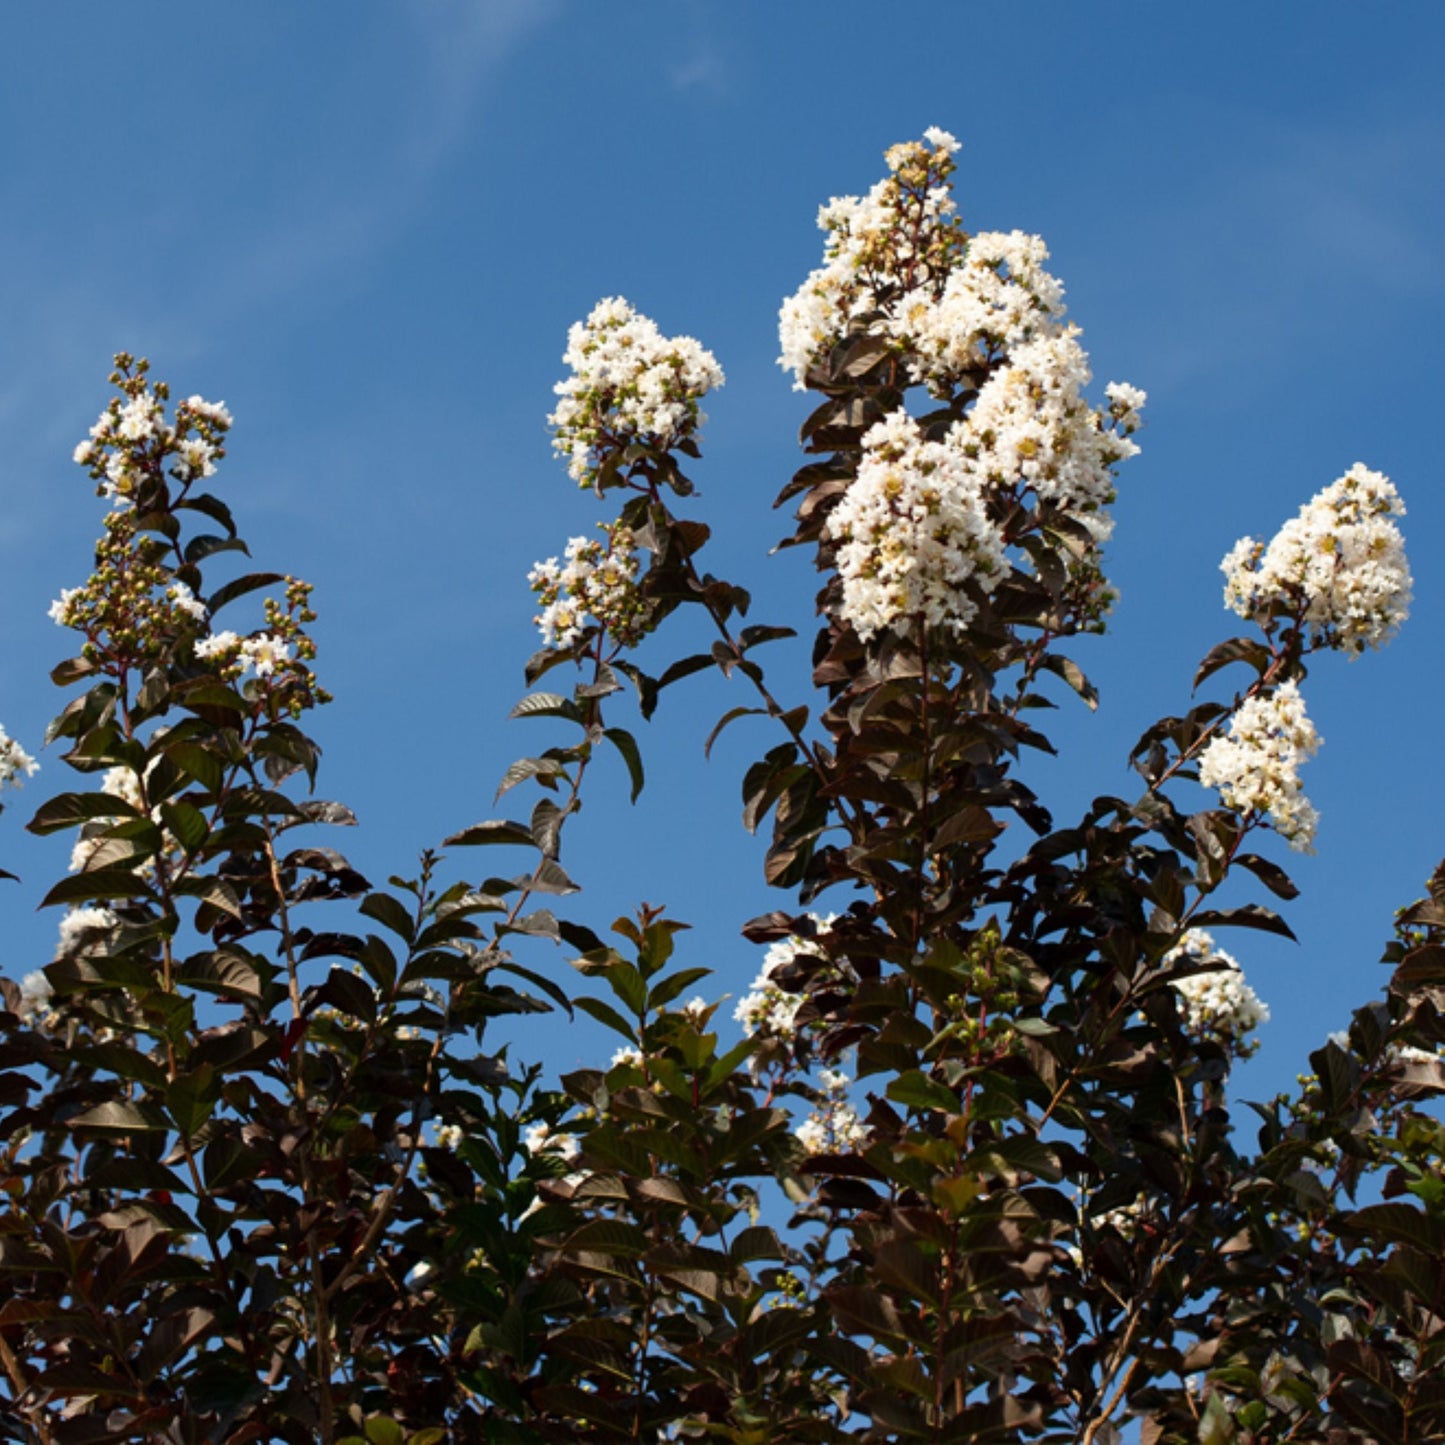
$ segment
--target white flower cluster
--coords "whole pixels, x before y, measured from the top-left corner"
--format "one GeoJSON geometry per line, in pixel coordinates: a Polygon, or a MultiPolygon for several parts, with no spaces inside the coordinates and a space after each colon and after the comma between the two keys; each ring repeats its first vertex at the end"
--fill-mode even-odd
{"type": "MultiPolygon", "coordinates": [[[[1111,420],[1085,402],[1082,392],[1092,375],[1076,329],[1069,328],[1028,342],[1011,351],[1006,365],[993,373],[981,389],[960,440],[982,478],[1000,490],[1028,489],[1040,500],[1067,509],[1086,522],[1097,542],[1106,540],[1112,527],[1102,509],[1116,497],[1111,467],[1139,453],[1137,443],[1109,428],[1111,420]]],[[[1111,382],[1109,396],[1128,394],[1130,405],[1123,411],[1125,432],[1135,426],[1146,393],[1111,382]]]]}
{"type": "Polygon", "coordinates": [[[127,505],[147,466],[158,468],[165,457],[172,460],[172,476],[185,483],[211,476],[224,452],[224,437],[234,421],[224,403],[214,403],[194,395],[176,405],[174,424],[167,423],[160,395],[151,388],[133,383],[125,401],[116,398],[90,429],[89,436],[76,447],[73,456],[100,484],[100,490],[118,506],[127,505]]]}
{"type": "Polygon", "coordinates": [[[972,237],[957,268],[949,273],[939,294],[913,293],[887,319],[887,330],[906,349],[913,377],[945,392],[963,373],[1034,340],[1059,335],[1065,310],[1063,285],[1042,266],[1050,254],[1041,236],[1015,232],[981,232],[972,237]]]}
{"type": "Polygon", "coordinates": [[[1148,1222],[1155,1212],[1153,1204],[1148,1195],[1140,1195],[1137,1199],[1127,1204],[1095,1216],[1093,1223],[1096,1228],[1111,1228],[1127,1241],[1132,1241],[1138,1233],[1141,1226],[1148,1222]]]}
{"type": "Polygon", "coordinates": [[[52,1008],[53,988],[43,971],[36,970],[25,975],[21,982],[18,1018],[37,1028],[50,1028],[59,1021],[59,1014],[52,1008]]]}
{"type": "Polygon", "coordinates": [[[1105,388],[1111,418],[1122,433],[1128,435],[1137,430],[1143,421],[1140,414],[1147,400],[1147,392],[1128,383],[1110,382],[1105,388]]]}
{"type": "Polygon", "coordinates": [[[1211,935],[1203,929],[1190,929],[1178,945],[1165,956],[1165,964],[1208,966],[1209,971],[1194,973],[1173,982],[1186,1030],[1195,1038],[1221,1044],[1240,1057],[1248,1057],[1258,1045],[1247,1036],[1270,1019],[1270,1011],[1248,984],[1237,960],[1216,945],[1211,935]]]}
{"type": "Polygon", "coordinates": [[[1347,473],[1318,494],[1266,545],[1244,537],[1223,560],[1226,605],[1243,617],[1263,623],[1282,613],[1307,624],[1316,643],[1358,655],[1367,647],[1379,647],[1390,639],[1408,614],[1412,581],[1401,534],[1394,520],[1406,511],[1397,491],[1387,478],[1357,462],[1347,473]]]}
{"type": "Polygon", "coordinates": [[[1111,421],[1083,400],[1082,389],[1090,379],[1087,358],[1071,330],[1024,344],[983,384],[972,410],[939,441],[927,441],[906,411],[897,411],[865,433],[857,477],[828,518],[826,537],[840,544],[836,560],[843,586],[841,613],[863,639],[920,615],[930,624],[966,628],[977,611],[969,587],[991,593],[1009,570],[1004,537],[992,515],[1007,498],[1022,499],[1025,493],[1068,513],[1101,545],[1113,528],[1106,509],[1116,496],[1111,468],[1139,451],[1127,435],[1110,427],[1135,424],[1144,393],[1115,385],[1117,418],[1111,421]]]}
{"type": "Polygon", "coordinates": [[[264,632],[245,638],[228,629],[208,636],[196,643],[194,651],[197,658],[202,660],[219,659],[224,666],[235,668],[238,676],[252,670],[258,677],[270,676],[294,660],[295,650],[291,643],[272,633],[264,632]]]}
{"type": "Polygon", "coordinates": [[[1268,692],[1249,697],[1231,719],[1228,734],[1215,736],[1199,755],[1198,769],[1201,785],[1218,788],[1225,804],[1243,811],[1267,814],[1272,827],[1298,851],[1311,851],[1319,816],[1302,793],[1298,773],[1299,765],[1316,751],[1321,741],[1308,717],[1297,685],[1291,680],[1268,692]]]}
{"type": "MultiPolygon", "coordinates": [[[[62,588],[60,596],[48,608],[48,617],[59,626],[86,629],[94,615],[93,603],[94,599],[93,589],[86,587],[62,588]]],[[[204,624],[209,616],[206,607],[186,583],[175,582],[165,588],[162,601],[152,609],[162,615],[169,614],[170,621],[179,628],[183,619],[189,624],[204,624]]]]}
{"type": "Polygon", "coordinates": [[[564,360],[573,373],[554,387],[560,401],[548,421],[555,431],[554,448],[568,459],[569,474],[583,486],[594,482],[603,452],[637,442],[664,451],[693,436],[707,418],[697,405],[702,396],[724,384],[724,375],[714,356],[692,337],[663,338],[653,322],[620,297],[600,300],[585,322],[572,325],[564,360]]]}
{"type": "Polygon", "coordinates": [[[538,1123],[525,1130],[522,1142],[528,1153],[533,1155],[553,1154],[569,1162],[578,1157],[581,1149],[574,1135],[563,1132],[555,1132],[545,1123],[538,1123]]]}
{"type": "Polygon", "coordinates": [[[780,313],[780,365],[794,373],[796,390],[804,387],[806,374],[813,362],[845,335],[855,320],[940,288],[966,241],[947,184],[958,142],[946,132],[931,128],[924,143],[912,142],[891,147],[886,158],[891,173],[865,196],[836,197],[819,210],[818,226],[827,233],[823,265],[811,272],[797,292],[783,303],[780,313]]]}
{"type": "MultiPolygon", "coordinates": [[[[734,1019],[742,1025],[747,1036],[791,1040],[796,1034],[796,1016],[804,1000],[802,995],[786,992],[773,979],[800,955],[825,956],[823,950],[812,940],[793,935],[770,945],[765,954],[762,966],[750,990],[739,1002],[734,1011],[734,1019]]],[[[823,918],[813,915],[821,931],[832,924],[834,915],[823,918]]]]}
{"type": "Polygon", "coordinates": [[[632,530],[619,523],[601,526],[607,541],[574,536],[567,544],[565,565],[553,557],[535,565],[527,577],[532,590],[539,594],[542,609],[536,620],[546,647],[565,648],[577,642],[590,624],[599,625],[614,641],[630,647],[647,632],[647,608],[638,586],[638,558],[632,530]]]}
{"type": "Polygon", "coordinates": [[[868,1131],[848,1101],[849,1077],[840,1070],[820,1070],[821,1098],[806,1120],[795,1129],[795,1136],[809,1155],[851,1153],[865,1142],[868,1131]]]}
{"type": "MultiPolygon", "coordinates": [[[[115,821],[124,821],[124,815],[118,814],[112,819],[100,818],[87,825],[73,845],[68,871],[75,873],[127,860],[134,856],[129,843],[104,837],[115,821]],[[99,857],[103,849],[106,856],[99,857]]],[[[109,768],[101,779],[101,791],[126,802],[139,811],[143,810],[141,781],[132,768],[122,765],[109,768]]],[[[67,924],[75,913],[90,915],[106,914],[107,927],[115,921],[109,910],[79,909],[61,923],[62,947],[65,941],[67,924]]],[[[177,845],[169,831],[163,831],[163,849],[174,850],[177,845]]],[[[152,822],[159,824],[163,817],[158,804],[150,809],[149,815],[152,822]]],[[[147,863],[140,871],[144,877],[153,872],[153,864],[147,863]]],[[[147,767],[147,779],[156,764],[155,759],[147,767]]]]}
{"type": "Polygon", "coordinates": [[[10,738],[4,727],[0,725],[0,788],[7,784],[17,788],[21,786],[23,777],[33,775],[38,769],[38,763],[17,742],[10,738]]]}
{"type": "Polygon", "coordinates": [[[988,517],[981,488],[963,447],[955,443],[956,427],[947,442],[925,441],[915,421],[899,410],[866,432],[857,477],[828,519],[825,536],[838,543],[836,562],[843,585],[842,614],[865,640],[892,624],[921,614],[929,624],[966,627],[978,610],[968,591],[970,584],[990,593],[1008,570],[1002,536],[988,517]]]}
{"type": "Polygon", "coordinates": [[[115,928],[119,922],[117,915],[108,908],[91,906],[69,909],[60,921],[56,958],[66,957],[96,941],[98,935],[115,928]]]}
{"type": "Polygon", "coordinates": [[[1440,1050],[1433,1051],[1406,1044],[1396,1044],[1389,1047],[1388,1056],[1391,1061],[1405,1066],[1418,1065],[1430,1066],[1445,1063],[1445,1059],[1440,1050]]]}

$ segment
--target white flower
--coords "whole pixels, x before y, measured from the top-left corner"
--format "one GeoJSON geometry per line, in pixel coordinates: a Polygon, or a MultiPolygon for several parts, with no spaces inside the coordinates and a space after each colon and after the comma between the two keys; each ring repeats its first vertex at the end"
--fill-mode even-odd
{"type": "Polygon", "coordinates": [[[575,1137],[567,1133],[555,1132],[545,1123],[538,1123],[525,1130],[522,1143],[529,1154],[535,1155],[546,1153],[557,1154],[567,1161],[576,1158],[581,1151],[575,1137]]]}
{"type": "Polygon", "coordinates": [[[643,1067],[645,1061],[643,1055],[639,1049],[629,1046],[624,1046],[617,1049],[614,1053],[611,1060],[611,1067],[626,1065],[639,1068],[643,1067]]]}
{"type": "MultiPolygon", "coordinates": [[[[122,765],[108,769],[101,780],[101,790],[114,797],[121,799],[140,812],[143,808],[141,782],[134,770],[122,765]]],[[[89,867],[96,852],[105,840],[98,836],[81,834],[73,846],[69,868],[71,872],[83,871],[89,867]]],[[[161,822],[160,807],[151,807],[150,815],[152,822],[161,822]]],[[[92,826],[103,832],[110,824],[98,819],[92,826]]],[[[164,837],[167,846],[174,846],[174,839],[167,832],[164,837]]],[[[157,758],[147,765],[147,778],[156,765],[157,758]]],[[[153,865],[148,864],[142,871],[149,872],[153,865]]],[[[123,814],[117,811],[116,818],[124,818],[123,814]]]]}
{"type": "Polygon", "coordinates": [[[254,671],[258,677],[265,677],[273,674],[276,670],[291,661],[294,652],[291,644],[272,634],[264,633],[248,639],[240,645],[240,655],[243,663],[254,671]]]}
{"type": "Polygon", "coordinates": [[[864,196],[835,197],[819,211],[818,226],[828,234],[822,266],[812,271],[797,292],[784,302],[779,313],[780,365],[794,373],[796,389],[802,389],[810,366],[848,333],[856,319],[890,307],[900,308],[917,296],[935,297],[966,241],[947,184],[958,142],[936,127],[928,132],[929,145],[913,141],[892,147],[885,155],[891,173],[864,196]]]}
{"type": "Polygon", "coordinates": [[[864,640],[893,625],[908,625],[918,615],[930,624],[964,629],[978,611],[972,588],[990,594],[1009,570],[1000,534],[988,516],[976,475],[958,441],[957,427],[946,442],[927,441],[907,413],[899,410],[866,432],[857,477],[829,517],[825,535],[837,544],[836,563],[843,584],[841,614],[864,640]]]}
{"type": "Polygon", "coordinates": [[[734,1019],[743,1025],[744,1034],[792,1039],[795,1029],[795,1017],[803,1001],[802,995],[785,992],[772,982],[773,975],[792,961],[800,953],[822,954],[811,941],[794,936],[770,946],[765,955],[763,965],[751,991],[740,1000],[734,1011],[734,1019]]]}
{"type": "Polygon", "coordinates": [[[1095,1217],[1093,1223],[1096,1228],[1110,1228],[1116,1231],[1126,1240],[1134,1240],[1140,1225],[1145,1222],[1154,1210],[1148,1195],[1141,1195],[1129,1204],[1105,1212],[1095,1217]]]}
{"type": "Polygon", "coordinates": [[[1140,413],[1147,400],[1147,392],[1139,388],[1126,383],[1110,382],[1105,386],[1105,393],[1110,405],[1110,414],[1126,435],[1137,429],[1140,424],[1140,413]]]}
{"type": "Polygon", "coordinates": [[[750,1036],[761,1034],[786,1040],[793,1038],[795,1030],[795,1017],[802,1003],[801,995],[788,994],[775,987],[767,986],[753,989],[740,1000],[734,1011],[734,1019],[742,1024],[744,1033],[750,1036]]]}
{"type": "Polygon", "coordinates": [[[207,610],[204,604],[197,598],[187,584],[180,582],[175,582],[167,590],[167,596],[177,609],[196,621],[204,622],[207,617],[207,610]]]}
{"type": "Polygon", "coordinates": [[[47,615],[52,621],[61,626],[71,626],[71,602],[84,591],[81,587],[76,588],[63,588],[59,597],[52,603],[47,615]]]}
{"type": "Polygon", "coordinates": [[[1104,510],[1116,496],[1112,467],[1138,453],[1137,444],[1106,429],[1103,417],[1088,404],[1081,393],[1091,378],[1088,360],[1073,327],[1021,343],[1010,350],[1007,364],[992,374],[981,390],[957,444],[970,454],[979,477],[999,489],[1032,491],[1038,499],[1066,509],[1089,526],[1097,541],[1106,540],[1112,527],[1104,510]]]}
{"type": "Polygon", "coordinates": [[[698,1028],[702,1028],[706,1023],[711,1007],[707,1000],[700,996],[695,996],[681,1006],[679,1012],[698,1028]]]}
{"type": "Polygon", "coordinates": [[[180,442],[177,449],[182,463],[190,478],[208,477],[216,473],[215,448],[202,437],[190,437],[180,442]]]}
{"type": "Polygon", "coordinates": [[[1247,983],[1236,959],[1216,946],[1213,937],[1202,929],[1189,929],[1179,944],[1165,956],[1164,964],[1204,966],[1208,969],[1171,982],[1178,996],[1185,1029],[1195,1037],[1224,1045],[1241,1057],[1248,1057],[1258,1045],[1246,1036],[1270,1019],[1270,1011],[1247,983]]]}
{"type": "Polygon", "coordinates": [[[795,1129],[795,1136],[811,1156],[827,1152],[828,1146],[828,1136],[826,1126],[818,1115],[813,1114],[795,1129]]]}
{"type": "Polygon", "coordinates": [[[805,1121],[795,1129],[795,1136],[809,1154],[852,1152],[866,1141],[868,1132],[846,1096],[851,1080],[843,1071],[824,1069],[818,1075],[824,1096],[805,1121]]]}
{"type": "Polygon", "coordinates": [[[242,641],[234,631],[226,630],[209,636],[196,642],[194,650],[196,658],[205,659],[220,656],[224,656],[239,650],[242,641]]]}
{"type": "Polygon", "coordinates": [[[1268,692],[1248,698],[1231,719],[1228,734],[1214,737],[1199,756],[1199,781],[1205,786],[1218,788],[1225,804],[1243,811],[1267,814],[1271,825],[1299,851],[1311,851],[1319,816],[1302,793],[1298,773],[1299,765],[1316,751],[1321,741],[1308,717],[1296,684],[1291,680],[1268,692]]]}
{"type": "Polygon", "coordinates": [[[1405,514],[1399,494],[1386,477],[1359,464],[1308,502],[1266,547],[1252,538],[1241,539],[1220,564],[1226,575],[1225,604],[1241,616],[1265,624],[1278,614],[1297,618],[1307,626],[1316,643],[1358,655],[1367,647],[1377,648],[1390,640],[1408,614],[1412,580],[1401,534],[1393,519],[1405,514]]]}
{"type": "MultiPolygon", "coordinates": [[[[775,979],[801,955],[827,957],[822,947],[814,940],[792,935],[770,945],[764,955],[763,964],[749,991],[739,1002],[734,1011],[734,1019],[742,1024],[745,1035],[791,1040],[797,1032],[796,1016],[804,1000],[803,995],[785,991],[775,979]]],[[[842,979],[855,979],[855,975],[848,963],[834,962],[832,976],[842,979]]],[[[820,933],[832,925],[835,915],[820,916],[812,914],[820,933]]]]}
{"type": "Polygon", "coordinates": [[[233,423],[233,418],[224,402],[211,403],[198,395],[193,395],[184,401],[184,407],[194,415],[205,420],[221,430],[229,429],[233,423]]]}
{"type": "Polygon", "coordinates": [[[19,744],[9,737],[4,727],[0,725],[0,788],[7,784],[20,788],[22,776],[31,776],[38,771],[39,764],[19,744]]]}
{"type": "Polygon", "coordinates": [[[572,325],[564,360],[573,373],[554,387],[560,401],[548,421],[555,431],[554,448],[568,459],[569,474],[583,486],[596,478],[601,451],[636,441],[664,451],[693,436],[706,418],[697,406],[701,397],[724,384],[724,375],[714,356],[691,337],[663,338],[655,324],[620,297],[599,301],[585,322],[572,325]]]}
{"type": "Polygon", "coordinates": [[[1389,1056],[1392,1061],[1404,1065],[1432,1065],[1442,1062],[1440,1053],[1405,1044],[1391,1045],[1389,1056]]]}
{"type": "MultiPolygon", "coordinates": [[[[136,772],[130,767],[121,765],[108,769],[103,777],[101,786],[104,792],[125,801],[138,810],[142,810],[143,804],[141,781],[136,772]]],[[[147,766],[148,773],[154,763],[147,766]]]]}
{"type": "Polygon", "coordinates": [[[139,474],[129,451],[116,451],[103,465],[104,483],[101,490],[117,507],[130,506],[130,495],[135,489],[139,474]]]}
{"type": "Polygon", "coordinates": [[[450,1149],[455,1149],[464,1141],[465,1135],[461,1127],[456,1125],[440,1125],[435,1128],[435,1147],[450,1149]]]}
{"type": "Polygon", "coordinates": [[[163,413],[161,405],[149,391],[143,391],[126,402],[120,409],[115,429],[117,435],[123,440],[131,442],[145,441],[161,434],[163,413]]]}

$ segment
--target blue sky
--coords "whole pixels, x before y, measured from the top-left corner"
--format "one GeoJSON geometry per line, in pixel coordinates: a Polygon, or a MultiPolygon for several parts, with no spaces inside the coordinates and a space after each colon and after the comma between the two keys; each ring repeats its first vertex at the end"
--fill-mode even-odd
{"type": "MultiPolygon", "coordinates": [[[[939,124],[963,139],[956,194],[970,226],[1042,232],[1102,382],[1126,379],[1150,390],[1143,455],[1124,469],[1111,571],[1123,594],[1109,637],[1078,650],[1106,697],[1097,717],[1067,706],[1055,719],[1065,758],[1033,774],[1061,822],[1095,793],[1133,791],[1123,758],[1146,723],[1185,706],[1194,660],[1230,629],[1217,562],[1240,534],[1266,535],[1357,459],[1389,474],[1404,493],[1417,603],[1403,636],[1378,657],[1321,659],[1306,692],[1325,745],[1304,776],[1323,818],[1317,858],[1284,857],[1306,892],[1290,912],[1300,947],[1245,933],[1226,940],[1275,1014],[1242,1092],[1286,1087],[1311,1049],[1384,981],[1376,960],[1394,909],[1414,897],[1445,847],[1439,740],[1445,527],[1436,440],[1445,317],[1445,109],[1436,74],[1445,14],[1428,5],[897,5],[455,0],[359,0],[345,7],[152,1],[142,12],[71,0],[8,15],[0,137],[0,722],[33,750],[62,698],[44,679],[66,644],[44,613],[61,586],[84,579],[101,506],[69,454],[104,403],[110,353],[144,353],[181,392],[226,399],[238,421],[221,482],[259,561],[316,582],[322,676],[338,698],[319,718],[323,794],[350,802],[364,826],[335,841],[378,881],[454,829],[492,814],[493,785],[511,759],[551,742],[540,724],[506,723],[534,639],[525,572],[602,515],[551,456],[545,422],[568,324],[612,293],[714,349],[729,378],[710,406],[698,509],[717,529],[714,568],[755,587],[756,619],[811,627],[812,579],[801,556],[765,556],[786,526],[769,504],[798,462],[793,439],[807,405],[776,366],[776,307],[820,256],[817,205],[873,184],[885,146],[939,124]]],[[[739,776],[772,739],[740,724],[703,765],[700,741],[734,694],[711,678],[671,695],[642,737],[651,780],[637,813],[622,816],[623,779],[605,775],[568,837],[565,861],[586,889],[573,908],[597,927],[646,898],[697,924],[689,959],[717,969],[716,992],[743,993],[758,964],[736,925],[778,902],[760,883],[760,847],[737,826],[739,776]]],[[[49,957],[55,923],[32,906],[66,851],[22,834],[28,809],[65,782],[57,759],[0,818],[0,861],[26,878],[5,888],[0,968],[16,977],[49,957]]],[[[564,1066],[596,1048],[595,1034],[540,1025],[517,1048],[564,1066]]],[[[804,697],[803,653],[775,650],[778,692],[804,697]]],[[[463,870],[493,871],[494,853],[453,859],[463,870]]]]}

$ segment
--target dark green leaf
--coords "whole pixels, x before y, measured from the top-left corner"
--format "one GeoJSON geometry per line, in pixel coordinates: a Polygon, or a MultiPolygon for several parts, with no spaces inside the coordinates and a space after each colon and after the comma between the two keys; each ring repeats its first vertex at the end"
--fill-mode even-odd
{"type": "Polygon", "coordinates": [[[535,693],[521,699],[512,710],[510,716],[514,718],[541,716],[555,716],[578,722],[582,722],[582,715],[575,702],[559,694],[545,693],[535,693]]]}
{"type": "Polygon", "coordinates": [[[1192,919],[1195,925],[1202,928],[1232,926],[1249,928],[1274,933],[1298,942],[1294,933],[1280,916],[1271,910],[1255,904],[1247,904],[1223,910],[1202,910],[1192,919]]]}
{"type": "Polygon", "coordinates": [[[222,585],[206,601],[206,606],[213,616],[231,602],[254,591],[286,580],[283,574],[268,572],[259,572],[242,576],[222,585]]]}
{"type": "Polygon", "coordinates": [[[359,908],[361,912],[381,923],[409,944],[413,942],[415,935],[415,923],[411,912],[390,894],[376,892],[367,896],[359,908]]]}
{"type": "Polygon", "coordinates": [[[446,838],[442,846],[476,846],[498,844],[519,844],[531,846],[534,842],[531,832],[523,823],[506,820],[489,820],[464,829],[446,838]]]}
{"type": "Polygon", "coordinates": [[[604,730],[604,736],[614,745],[626,764],[631,780],[631,801],[635,803],[644,785],[644,776],[642,760],[636,741],[630,733],[620,728],[609,728],[604,730]]]}
{"type": "Polygon", "coordinates": [[[165,1105],[178,1130],[186,1137],[193,1137],[210,1117],[219,1098],[221,1081],[210,1066],[204,1064],[190,1072],[181,1075],[168,1087],[165,1097],[165,1105]]]}
{"type": "Polygon", "coordinates": [[[52,887],[40,904],[41,907],[129,897],[148,894],[149,890],[144,880],[134,872],[119,868],[104,868],[67,877],[52,887]]]}
{"type": "Polygon", "coordinates": [[[704,757],[710,757],[711,748],[719,736],[730,723],[743,716],[766,716],[766,710],[758,707],[738,706],[725,713],[709,734],[704,744],[704,757]]]}
{"type": "Polygon", "coordinates": [[[40,807],[27,827],[28,831],[40,835],[47,834],[97,818],[137,818],[143,816],[131,803],[111,793],[62,793],[50,799],[40,807]]]}

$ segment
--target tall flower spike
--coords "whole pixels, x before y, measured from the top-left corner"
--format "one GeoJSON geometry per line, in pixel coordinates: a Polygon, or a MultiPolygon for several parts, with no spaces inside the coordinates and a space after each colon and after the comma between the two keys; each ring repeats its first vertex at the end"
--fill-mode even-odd
{"type": "MultiPolygon", "coordinates": [[[[1106,407],[1094,407],[1083,394],[1092,377],[1078,329],[1064,321],[1063,286],[1045,267],[1049,252],[1041,238],[1018,231],[967,234],[956,216],[950,181],[957,142],[932,129],[923,140],[893,147],[886,156],[891,173],[865,196],[836,198],[820,211],[819,224],[828,234],[823,264],[781,308],[781,360],[801,388],[839,342],[859,333],[884,341],[910,381],[965,410],[945,436],[925,439],[902,408],[865,434],[857,477],[826,523],[843,586],[841,614],[865,641],[890,627],[909,627],[916,618],[962,630],[975,618],[978,591],[992,594],[1012,566],[997,520],[1010,514],[1026,518],[1023,528],[1051,535],[1054,522],[1064,521],[1072,542],[1055,547],[1067,581],[1072,622],[1080,629],[1098,630],[1115,596],[1100,572],[1099,548],[1110,536],[1115,466],[1139,452],[1133,440],[1146,393],[1125,383],[1109,383],[1106,407]]],[[[1018,564],[1029,572],[1037,561],[1020,550],[1018,564]]]]}

